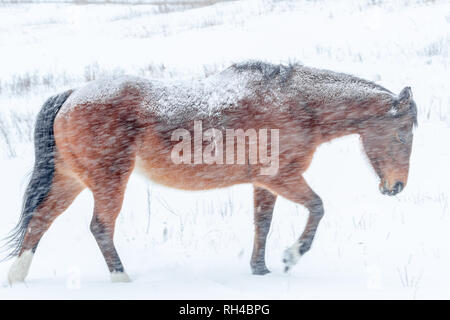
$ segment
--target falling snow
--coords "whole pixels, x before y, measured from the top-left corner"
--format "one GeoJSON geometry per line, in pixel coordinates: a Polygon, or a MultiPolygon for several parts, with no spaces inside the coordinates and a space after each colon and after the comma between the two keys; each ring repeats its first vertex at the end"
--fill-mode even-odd
{"type": "MultiPolygon", "coordinates": [[[[351,101],[358,106],[346,124],[379,111],[393,121],[368,140],[352,133],[318,146],[311,164],[304,176],[309,185],[322,199],[325,212],[310,251],[303,256],[302,248],[312,243],[297,240],[304,229],[308,215],[307,209],[282,197],[277,199],[267,243],[266,262],[271,274],[253,277],[249,263],[253,247],[253,193],[251,184],[237,185],[226,189],[191,192],[162,187],[137,174],[131,176],[117,223],[114,241],[127,273],[113,271],[112,280],[133,280],[125,284],[110,284],[108,270],[90,230],[94,202],[90,190],[84,190],[64,214],[58,217],[44,237],[34,255],[27,251],[21,260],[0,262],[0,298],[400,298],[448,298],[450,254],[448,247],[450,173],[448,169],[450,154],[444,143],[450,138],[450,120],[448,76],[450,5],[444,1],[397,1],[374,4],[370,1],[282,1],[251,0],[226,2],[192,8],[162,9],[155,5],[129,6],[124,5],[20,4],[0,7],[0,45],[3,49],[0,64],[0,191],[4,200],[0,236],[6,236],[18,221],[29,172],[33,165],[32,131],[37,113],[48,97],[69,89],[75,89],[64,104],[58,116],[68,116],[77,109],[96,104],[105,104],[129,89],[142,92],[140,107],[167,120],[219,117],[229,108],[245,106],[242,102],[253,98],[286,112],[288,100],[298,99],[300,107],[329,125],[321,132],[324,142],[339,132],[339,117],[351,101]],[[397,156],[414,139],[406,188],[384,179],[394,171],[376,169],[387,167],[385,161],[374,161],[370,149],[389,156],[394,167],[404,167],[406,158],[397,156]],[[400,126],[394,119],[405,119],[405,111],[411,111],[413,98],[417,106],[418,127],[407,121],[400,126]],[[25,285],[8,286],[8,270],[14,265],[10,280],[22,280],[32,258],[33,262],[25,285]],[[401,91],[410,85],[413,95],[402,100],[401,91]]],[[[104,145],[116,146],[119,138],[110,136],[104,145]]],[[[309,208],[319,213],[317,198],[309,208]]],[[[290,185],[294,177],[285,177],[285,183],[290,185]]],[[[202,180],[192,175],[190,183],[202,180]]]]}

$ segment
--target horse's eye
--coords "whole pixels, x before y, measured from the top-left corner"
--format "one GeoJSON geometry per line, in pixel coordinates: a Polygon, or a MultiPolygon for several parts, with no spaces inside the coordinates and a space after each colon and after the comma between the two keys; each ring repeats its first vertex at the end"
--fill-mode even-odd
{"type": "Polygon", "coordinates": [[[400,143],[405,144],[406,144],[407,138],[407,134],[397,131],[396,134],[396,138],[400,143]]]}

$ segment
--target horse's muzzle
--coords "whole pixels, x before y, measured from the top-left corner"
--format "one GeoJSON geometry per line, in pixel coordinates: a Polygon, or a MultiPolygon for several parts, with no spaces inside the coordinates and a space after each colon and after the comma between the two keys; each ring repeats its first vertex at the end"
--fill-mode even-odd
{"type": "Polygon", "coordinates": [[[380,184],[380,192],[385,195],[393,196],[399,193],[403,190],[404,186],[404,183],[399,181],[397,181],[392,189],[389,189],[387,186],[387,182],[380,184]]]}

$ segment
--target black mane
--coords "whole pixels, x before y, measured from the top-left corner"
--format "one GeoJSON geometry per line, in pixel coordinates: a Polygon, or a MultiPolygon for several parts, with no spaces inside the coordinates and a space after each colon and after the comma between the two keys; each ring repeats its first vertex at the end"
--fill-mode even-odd
{"type": "Polygon", "coordinates": [[[245,61],[247,62],[237,63],[230,67],[239,72],[246,71],[253,71],[257,72],[261,74],[265,80],[274,80],[279,79],[284,84],[291,76],[294,70],[294,65],[292,64],[287,65],[279,64],[274,64],[258,61],[245,61]]]}

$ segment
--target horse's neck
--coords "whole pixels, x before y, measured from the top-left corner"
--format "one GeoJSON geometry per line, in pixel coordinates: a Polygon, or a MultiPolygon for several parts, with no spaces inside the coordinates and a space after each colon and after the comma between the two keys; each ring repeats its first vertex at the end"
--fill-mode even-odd
{"type": "MultiPolygon", "coordinates": [[[[352,134],[359,134],[358,126],[349,121],[341,120],[341,121],[322,123],[319,125],[317,129],[320,134],[320,139],[321,143],[327,142],[340,137],[352,134]]],[[[320,124],[320,119],[319,122],[320,124]]]]}
{"type": "Polygon", "coordinates": [[[392,103],[392,93],[385,89],[375,84],[349,75],[339,74],[329,71],[312,69],[301,67],[297,75],[292,80],[293,91],[300,93],[299,100],[306,102],[310,114],[314,114],[317,128],[320,132],[324,142],[339,137],[350,134],[358,133],[361,122],[373,116],[382,114],[387,111],[392,103]]]}
{"type": "Polygon", "coordinates": [[[378,102],[379,100],[369,96],[366,100],[362,99],[357,102],[337,104],[333,108],[323,104],[318,106],[316,110],[316,119],[317,129],[320,133],[321,138],[321,142],[327,142],[333,139],[352,134],[359,134],[362,127],[364,127],[364,122],[371,118],[382,114],[386,108],[383,104],[378,102]]]}

